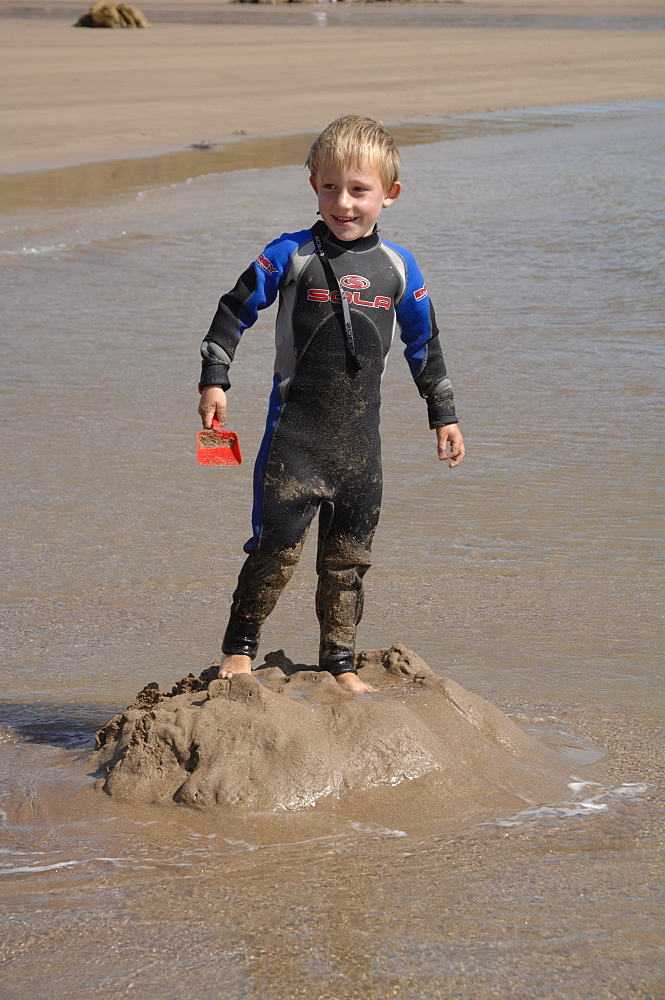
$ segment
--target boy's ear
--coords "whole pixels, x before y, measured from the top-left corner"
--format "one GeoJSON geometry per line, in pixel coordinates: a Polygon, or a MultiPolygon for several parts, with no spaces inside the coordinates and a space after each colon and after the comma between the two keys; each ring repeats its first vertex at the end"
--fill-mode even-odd
{"type": "Polygon", "coordinates": [[[309,182],[316,194],[318,195],[318,185],[316,177],[312,175],[310,175],[309,182]]]}
{"type": "Polygon", "coordinates": [[[402,186],[400,182],[396,181],[387,193],[384,194],[383,207],[387,207],[393,203],[399,196],[402,190],[402,186]]]}

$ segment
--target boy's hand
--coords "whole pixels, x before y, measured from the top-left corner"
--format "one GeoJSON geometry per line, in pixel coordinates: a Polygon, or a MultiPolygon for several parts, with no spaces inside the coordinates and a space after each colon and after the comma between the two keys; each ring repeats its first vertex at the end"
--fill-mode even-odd
{"type": "Polygon", "coordinates": [[[438,456],[441,461],[449,460],[449,468],[452,468],[460,464],[464,457],[465,453],[465,448],[462,434],[458,424],[448,424],[436,428],[437,442],[437,450],[438,456]],[[449,450],[446,449],[449,444],[449,450]]]}
{"type": "Polygon", "coordinates": [[[201,394],[198,410],[204,429],[211,429],[213,417],[216,417],[222,427],[226,425],[226,416],[227,404],[225,391],[220,386],[209,386],[204,388],[201,394]]]}

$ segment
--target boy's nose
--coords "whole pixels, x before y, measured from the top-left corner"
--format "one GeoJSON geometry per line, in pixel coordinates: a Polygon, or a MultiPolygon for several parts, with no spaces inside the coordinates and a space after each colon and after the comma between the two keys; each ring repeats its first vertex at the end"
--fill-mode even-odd
{"type": "Polygon", "coordinates": [[[348,207],[351,203],[350,196],[348,192],[344,190],[340,190],[338,193],[338,204],[342,207],[348,207]]]}

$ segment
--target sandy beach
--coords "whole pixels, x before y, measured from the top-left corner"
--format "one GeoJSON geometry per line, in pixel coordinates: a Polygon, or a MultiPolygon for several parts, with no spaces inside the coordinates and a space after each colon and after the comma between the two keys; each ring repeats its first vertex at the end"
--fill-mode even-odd
{"type": "Polygon", "coordinates": [[[665,30],[639,30],[639,17],[663,17],[657,3],[548,4],[462,4],[467,21],[438,25],[434,8],[445,5],[409,4],[397,12],[394,5],[300,5],[242,8],[245,23],[203,23],[215,5],[195,5],[182,15],[197,23],[175,23],[168,19],[169,3],[141,5],[153,22],[146,31],[98,31],[72,28],[72,7],[27,2],[19,8],[0,4],[0,125],[4,139],[0,171],[7,173],[166,152],[203,140],[217,142],[243,133],[252,136],[316,130],[343,110],[356,109],[391,123],[435,118],[456,113],[563,104],[647,99],[665,96],[665,30]],[[583,28],[484,27],[503,12],[506,25],[544,23],[569,11],[583,28]],[[621,15],[637,18],[638,28],[618,30],[612,26],[621,15]],[[468,13],[478,10],[478,26],[467,27],[468,13]],[[594,19],[611,26],[594,29],[594,19]]]}
{"type": "Polygon", "coordinates": [[[3,692],[0,701],[0,952],[5,996],[25,1000],[498,1000],[654,1000],[663,994],[663,737],[662,379],[665,21],[662,1],[334,3],[243,6],[199,0],[146,0],[147,31],[92,31],[70,27],[88,0],[0,0],[0,285],[3,380],[0,394],[3,692]],[[200,468],[196,461],[199,349],[219,297],[271,238],[313,225],[316,203],[302,166],[309,133],[350,107],[392,123],[403,157],[404,195],[380,217],[384,238],[415,252],[432,297],[469,452],[461,469],[439,462],[426,414],[396,335],[382,386],[383,501],[358,643],[360,668],[382,691],[354,700],[317,673],[316,531],[261,640],[265,664],[231,684],[210,678],[250,527],[253,461],[262,439],[275,354],[273,313],[265,311],[243,339],[232,372],[228,426],[240,434],[244,459],[240,468],[200,468]],[[205,139],[219,148],[188,149],[205,139]]]}

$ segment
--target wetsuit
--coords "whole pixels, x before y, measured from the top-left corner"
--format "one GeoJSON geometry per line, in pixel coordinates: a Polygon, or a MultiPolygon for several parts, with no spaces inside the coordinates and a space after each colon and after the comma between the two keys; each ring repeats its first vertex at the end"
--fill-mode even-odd
{"type": "Polygon", "coordinates": [[[254,471],[253,535],[244,548],[249,555],[241,571],[222,648],[224,653],[256,656],[260,630],[296,566],[308,527],[319,510],[316,608],[321,628],[320,667],[336,675],[352,670],[356,628],[362,613],[363,577],[370,564],[370,549],[380,512],[382,481],[379,428],[380,382],[397,322],[416,387],[427,402],[430,428],[457,422],[434,316],[423,278],[411,253],[372,234],[350,242],[338,241],[320,221],[312,229],[279,237],[265,249],[221,300],[201,349],[203,363],[200,388],[213,385],[229,388],[228,369],[243,331],[255,322],[259,311],[278,299],[275,372],[265,431],[254,471]],[[344,291],[349,307],[352,333],[346,332],[340,292],[344,291]]]}

